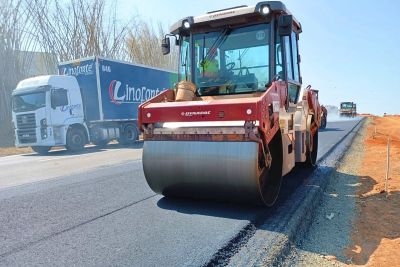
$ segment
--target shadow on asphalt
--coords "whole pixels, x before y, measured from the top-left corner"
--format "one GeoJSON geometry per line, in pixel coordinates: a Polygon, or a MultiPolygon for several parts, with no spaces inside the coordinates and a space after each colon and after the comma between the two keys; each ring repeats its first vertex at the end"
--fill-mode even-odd
{"type": "MultiPolygon", "coordinates": [[[[352,264],[365,265],[385,237],[392,240],[400,238],[400,224],[394,223],[399,219],[394,217],[398,212],[389,211],[400,211],[400,192],[391,192],[389,200],[385,200],[385,194],[378,193],[359,198],[359,195],[371,191],[375,184],[374,180],[369,177],[361,177],[340,173],[330,167],[321,166],[313,170],[297,167],[284,178],[279,197],[276,204],[270,208],[256,207],[248,205],[242,205],[227,203],[168,198],[161,198],[156,205],[161,208],[187,214],[194,214],[243,220],[250,220],[257,229],[284,234],[293,231],[300,231],[294,236],[289,236],[293,244],[305,242],[307,228],[297,229],[287,229],[287,219],[300,207],[301,202],[317,187],[326,188],[328,183],[340,175],[347,185],[341,192],[334,192],[346,198],[344,207],[338,204],[339,213],[332,221],[324,218],[322,223],[326,226],[333,227],[320,235],[314,247],[300,248],[319,255],[335,255],[343,264],[349,264],[348,259],[352,259],[352,264]],[[348,201],[355,201],[355,197],[364,203],[356,221],[367,222],[371,220],[371,213],[375,220],[374,227],[370,228],[371,233],[366,236],[361,234],[358,238],[351,238],[350,234],[358,229],[352,228],[352,219],[358,214],[355,205],[351,206],[348,201]],[[362,192],[353,193],[358,182],[369,185],[367,189],[362,192]],[[347,247],[348,249],[344,258],[342,249],[347,247]],[[383,219],[383,224],[376,223],[383,219]],[[379,205],[383,208],[378,209],[379,205]],[[341,210],[346,208],[347,211],[341,210]]],[[[320,223],[314,216],[305,215],[301,220],[303,224],[310,225],[315,222],[320,223]]],[[[321,204],[313,197],[317,208],[321,204]]]]}
{"type": "Polygon", "coordinates": [[[182,199],[178,198],[164,197],[157,202],[158,207],[168,210],[172,210],[186,214],[195,214],[207,216],[219,217],[235,219],[248,220],[257,226],[263,223],[268,217],[273,216],[275,210],[279,208],[296,190],[296,189],[306,182],[306,178],[310,176],[313,170],[296,167],[287,175],[283,177],[283,179],[280,193],[278,197],[277,201],[273,207],[266,207],[243,204],[232,203],[212,201],[182,199]]]}
{"type": "Polygon", "coordinates": [[[340,132],[345,130],[338,128],[326,128],[324,129],[319,129],[320,132],[340,132]]]}
{"type": "Polygon", "coordinates": [[[109,144],[104,147],[92,146],[87,146],[83,151],[77,152],[70,152],[63,148],[58,149],[49,151],[46,155],[41,155],[36,153],[28,154],[24,154],[20,156],[29,157],[51,156],[73,155],[81,155],[94,153],[115,149],[139,149],[143,148],[143,141],[138,141],[131,145],[109,144]]]}

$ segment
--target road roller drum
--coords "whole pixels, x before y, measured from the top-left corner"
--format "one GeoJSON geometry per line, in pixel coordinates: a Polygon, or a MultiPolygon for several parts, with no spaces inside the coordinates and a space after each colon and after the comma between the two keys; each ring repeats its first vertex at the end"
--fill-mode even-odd
{"type": "Polygon", "coordinates": [[[272,206],[276,201],[283,176],[290,172],[296,164],[307,167],[315,166],[318,148],[318,130],[321,119],[321,109],[318,99],[318,91],[308,86],[302,91],[297,41],[302,30],[300,24],[280,1],[264,1],[252,6],[243,6],[211,12],[206,15],[184,18],[171,26],[171,32],[162,39],[162,54],[169,54],[172,39],[179,49],[179,70],[176,88],[167,90],[141,104],[139,108],[138,123],[143,135],[143,167],[146,180],[152,190],[167,197],[180,197],[200,199],[214,199],[233,202],[251,203],[272,206]]]}

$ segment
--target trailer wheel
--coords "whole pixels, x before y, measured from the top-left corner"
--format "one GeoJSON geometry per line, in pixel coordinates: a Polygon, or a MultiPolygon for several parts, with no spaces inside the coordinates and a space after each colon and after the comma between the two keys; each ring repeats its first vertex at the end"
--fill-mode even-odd
{"type": "MultiPolygon", "coordinates": [[[[275,136],[271,141],[268,147],[271,157],[271,164],[269,168],[264,166],[259,177],[260,188],[262,199],[264,205],[269,207],[273,206],[277,199],[279,194],[282,181],[282,168],[283,160],[282,145],[282,141],[280,131],[278,131],[275,136]]],[[[261,164],[263,163],[259,162],[259,168],[261,164]]]]}
{"type": "Polygon", "coordinates": [[[81,151],[83,150],[86,143],[86,138],[85,134],[81,129],[77,128],[70,128],[67,133],[67,138],[66,147],[68,151],[72,152],[76,152],[81,151]]]}
{"type": "Polygon", "coordinates": [[[123,144],[124,145],[129,145],[134,143],[138,138],[138,130],[136,126],[132,124],[129,124],[125,126],[122,132],[120,139],[118,139],[119,143],[123,144]]]}
{"type": "Polygon", "coordinates": [[[47,155],[51,148],[51,146],[33,146],[31,147],[33,151],[41,155],[47,155]]]}

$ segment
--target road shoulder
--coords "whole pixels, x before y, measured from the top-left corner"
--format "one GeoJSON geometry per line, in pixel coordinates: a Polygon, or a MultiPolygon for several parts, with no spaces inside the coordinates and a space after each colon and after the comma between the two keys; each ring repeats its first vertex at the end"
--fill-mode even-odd
{"type": "Polygon", "coordinates": [[[351,260],[344,255],[344,251],[351,241],[350,239],[352,227],[352,223],[356,215],[356,190],[359,185],[359,178],[358,174],[361,166],[364,153],[364,148],[363,143],[369,122],[367,121],[359,131],[347,153],[340,162],[336,170],[332,172],[329,178],[329,183],[326,189],[323,193],[321,203],[317,209],[308,232],[303,239],[299,240],[292,250],[285,265],[308,266],[340,266],[351,263],[351,260]]]}
{"type": "Polygon", "coordinates": [[[303,239],[313,220],[315,212],[319,205],[324,192],[329,182],[330,175],[336,171],[337,164],[351,145],[353,140],[364,121],[362,120],[354,126],[352,130],[320,160],[318,167],[312,172],[303,185],[299,187],[293,195],[278,209],[273,217],[258,225],[254,235],[249,240],[234,256],[230,258],[228,265],[233,266],[243,265],[248,266],[260,265],[273,266],[284,264],[286,257],[291,253],[293,246],[297,240],[303,239]]]}

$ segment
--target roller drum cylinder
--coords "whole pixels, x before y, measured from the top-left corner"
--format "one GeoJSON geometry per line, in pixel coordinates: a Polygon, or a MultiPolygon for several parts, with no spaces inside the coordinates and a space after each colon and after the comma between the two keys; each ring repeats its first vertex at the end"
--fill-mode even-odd
{"type": "Polygon", "coordinates": [[[207,199],[215,199],[233,202],[241,202],[263,204],[260,186],[260,171],[258,165],[258,158],[259,144],[255,142],[210,142],[188,141],[145,141],[143,148],[143,168],[146,179],[151,189],[156,192],[168,196],[207,199]]]}

